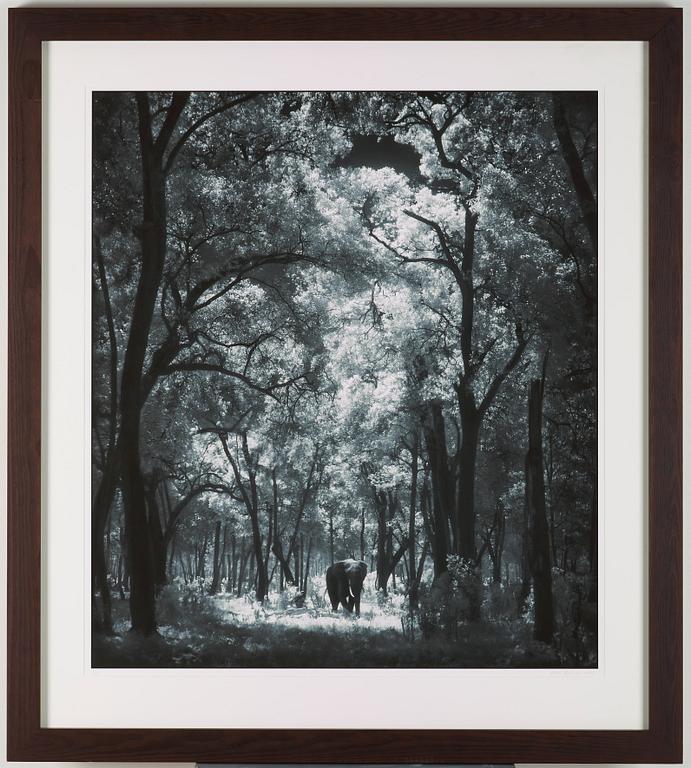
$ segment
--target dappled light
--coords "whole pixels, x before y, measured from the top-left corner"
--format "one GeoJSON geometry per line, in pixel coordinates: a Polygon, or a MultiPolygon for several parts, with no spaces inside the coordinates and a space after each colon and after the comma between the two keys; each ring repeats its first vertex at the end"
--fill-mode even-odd
{"type": "Polygon", "coordinates": [[[92,665],[96,667],[593,667],[598,665],[597,353],[597,99],[594,93],[490,92],[311,93],[94,93],[93,111],[92,372],[92,665]]]}

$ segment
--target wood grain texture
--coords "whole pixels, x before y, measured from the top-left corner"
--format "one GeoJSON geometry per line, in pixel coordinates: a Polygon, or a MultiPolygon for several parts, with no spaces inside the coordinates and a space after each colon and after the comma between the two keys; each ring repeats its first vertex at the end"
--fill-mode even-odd
{"type": "Polygon", "coordinates": [[[8,357],[9,369],[8,392],[8,556],[7,560],[8,594],[8,754],[15,753],[17,745],[29,743],[37,727],[40,690],[40,545],[41,523],[41,153],[41,89],[40,42],[32,33],[30,25],[12,24],[9,33],[10,68],[12,82],[9,105],[9,192],[8,357]]]}
{"type": "Polygon", "coordinates": [[[112,760],[275,763],[346,763],[681,762],[682,753],[682,586],[681,427],[682,405],[681,290],[682,229],[681,126],[681,11],[667,8],[510,9],[492,8],[351,8],[289,9],[44,8],[10,10],[9,237],[8,596],[8,758],[12,760],[112,760]],[[71,729],[40,728],[40,553],[41,519],[40,447],[41,398],[41,42],[45,40],[198,40],[347,40],[647,40],[650,44],[649,394],[649,560],[649,729],[641,731],[439,731],[71,729]]]}
{"type": "Polygon", "coordinates": [[[196,40],[455,40],[649,40],[676,14],[675,9],[659,8],[400,8],[390,7],[368,8],[257,8],[216,8],[24,8],[10,10],[11,17],[24,17],[42,39],[65,40],[80,39],[103,40],[162,40],[173,39],[196,40]]]}
{"type": "Polygon", "coordinates": [[[681,606],[683,583],[682,560],[682,400],[683,394],[682,371],[682,84],[682,24],[670,22],[649,42],[649,117],[650,135],[649,170],[649,576],[649,728],[659,743],[667,743],[679,762],[682,758],[682,677],[683,647],[681,606]]]}

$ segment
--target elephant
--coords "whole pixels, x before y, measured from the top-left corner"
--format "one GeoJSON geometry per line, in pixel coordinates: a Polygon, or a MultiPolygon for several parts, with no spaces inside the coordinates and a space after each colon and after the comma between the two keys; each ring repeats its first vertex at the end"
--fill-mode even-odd
{"type": "Polygon", "coordinates": [[[333,611],[337,611],[340,602],[348,613],[352,613],[354,606],[356,615],[360,616],[360,601],[363,584],[367,573],[367,565],[363,561],[352,559],[346,559],[332,564],[326,571],[326,585],[333,611]]]}

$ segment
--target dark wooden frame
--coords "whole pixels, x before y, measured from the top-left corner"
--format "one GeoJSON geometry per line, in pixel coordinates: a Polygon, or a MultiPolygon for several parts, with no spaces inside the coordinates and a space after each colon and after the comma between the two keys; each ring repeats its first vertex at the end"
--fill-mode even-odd
{"type": "Polygon", "coordinates": [[[289,763],[346,763],[681,762],[682,756],[682,208],[682,10],[666,8],[479,8],[373,8],[265,9],[153,8],[71,8],[10,9],[9,93],[9,450],[8,485],[8,758],[12,760],[112,760],[289,763]],[[398,40],[641,40],[649,43],[649,262],[649,383],[649,728],[641,731],[502,730],[286,730],[46,729],[40,725],[41,672],[40,651],[41,451],[41,42],[51,40],[155,40],[219,40],[339,39],[398,40]]]}

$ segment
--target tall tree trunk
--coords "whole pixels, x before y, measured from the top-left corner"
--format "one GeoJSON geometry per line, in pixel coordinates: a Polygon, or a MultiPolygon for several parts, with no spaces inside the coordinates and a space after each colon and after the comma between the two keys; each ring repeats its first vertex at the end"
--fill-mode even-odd
{"type": "Polygon", "coordinates": [[[552,643],[554,622],[553,609],[549,532],[545,500],[544,471],[542,440],[542,417],[544,386],[544,377],[530,381],[528,407],[529,445],[526,461],[526,501],[531,530],[530,565],[535,601],[535,618],[534,633],[535,639],[547,643],[552,643]]]}
{"type": "Polygon", "coordinates": [[[386,589],[386,583],[390,577],[393,577],[393,587],[395,591],[395,575],[396,569],[400,562],[408,551],[408,542],[406,538],[395,552],[392,550],[389,560],[386,565],[386,574],[384,584],[384,594],[387,594],[386,589]]]}
{"type": "MultiPolygon", "coordinates": [[[[449,523],[454,534],[454,551],[474,563],[476,556],[475,533],[475,480],[476,460],[481,422],[504,381],[520,360],[528,340],[524,335],[521,322],[517,320],[515,324],[517,344],[511,356],[491,381],[483,398],[477,403],[475,387],[484,357],[479,355],[474,340],[474,307],[476,291],[474,281],[475,240],[479,214],[475,205],[479,178],[463,161],[453,160],[447,155],[443,138],[443,132],[426,113],[420,122],[429,128],[440,164],[471,183],[471,191],[458,199],[465,211],[463,241],[460,246],[449,238],[442,225],[413,211],[404,210],[405,214],[430,228],[437,240],[439,257],[436,261],[449,269],[460,290],[461,298],[460,350],[463,363],[456,388],[459,400],[459,409],[463,434],[458,456],[459,489],[457,494],[449,463],[441,402],[430,402],[425,428],[425,437],[432,476],[434,524],[433,553],[436,579],[447,570],[446,559],[449,551],[448,528],[449,523]]],[[[429,374],[422,358],[418,363],[418,378],[422,381],[429,374]]]]}
{"type": "Polygon", "coordinates": [[[376,585],[378,589],[382,590],[383,594],[387,595],[387,584],[389,575],[387,567],[387,540],[390,535],[388,528],[387,509],[387,497],[385,492],[379,491],[373,487],[372,489],[377,517],[377,574],[376,585]]]}
{"type": "Polygon", "coordinates": [[[553,93],[553,117],[555,129],[565,162],[569,170],[582,216],[590,238],[593,255],[597,256],[598,241],[597,216],[597,204],[592,190],[586,178],[582,162],[574,142],[568,120],[563,93],[553,93]]]}
{"type": "Polygon", "coordinates": [[[177,541],[177,530],[175,529],[170,539],[170,554],[168,558],[168,573],[173,580],[174,580],[177,574],[174,569],[175,557],[177,541]]]}
{"type": "Polygon", "coordinates": [[[104,548],[104,530],[100,528],[101,522],[92,519],[92,611],[92,623],[95,629],[100,630],[108,634],[112,633],[112,606],[108,576],[108,572],[104,548]],[[100,609],[99,611],[98,597],[100,597],[100,609]]]}
{"type": "Polygon", "coordinates": [[[227,592],[231,592],[235,589],[237,581],[237,545],[235,533],[233,533],[231,539],[231,557],[230,582],[230,588],[225,589],[227,592]]]}
{"type": "Polygon", "coordinates": [[[498,503],[495,515],[495,538],[493,562],[493,574],[492,579],[494,584],[500,584],[502,579],[502,562],[505,538],[505,511],[502,503],[498,503]]]}
{"type": "Polygon", "coordinates": [[[200,579],[204,579],[206,575],[206,557],[208,546],[209,533],[206,530],[202,544],[198,551],[197,568],[197,575],[200,579]]]}
{"type": "MultiPolygon", "coordinates": [[[[142,140],[144,218],[142,230],[142,257],[140,278],[135,300],[128,344],[123,368],[121,405],[122,423],[121,439],[123,446],[122,486],[128,546],[128,555],[131,581],[130,606],[132,629],[147,635],[155,631],[155,581],[146,509],[145,488],[141,472],[139,450],[141,406],[141,380],[152,316],[164,265],[166,237],[166,206],[163,174],[153,161],[150,143],[142,140]]],[[[146,100],[146,131],[150,136],[150,120],[146,100]]],[[[144,118],[140,116],[140,127],[143,131],[144,118]]]]}
{"type": "Polygon", "coordinates": [[[121,552],[117,559],[117,578],[116,585],[118,589],[120,595],[122,599],[124,599],[123,582],[123,557],[121,552]]]}
{"type": "Polygon", "coordinates": [[[425,435],[432,486],[432,495],[433,541],[432,545],[434,566],[434,576],[437,580],[448,569],[447,560],[449,549],[448,527],[453,508],[453,479],[450,472],[444,420],[441,403],[435,400],[430,405],[425,430],[425,435]]]}
{"type": "Polygon", "coordinates": [[[219,558],[220,575],[219,578],[219,592],[221,583],[227,582],[228,575],[226,551],[227,551],[227,542],[228,526],[226,522],[223,526],[222,541],[221,550],[219,558]]]}
{"type": "Polygon", "coordinates": [[[281,583],[281,590],[282,588],[283,580],[287,584],[291,585],[295,583],[295,578],[290,567],[290,565],[283,552],[281,543],[277,538],[274,542],[272,550],[278,562],[281,569],[282,580],[281,583]]]}
{"type": "Polygon", "coordinates": [[[230,594],[233,590],[234,584],[234,578],[235,574],[233,570],[234,566],[233,555],[226,555],[226,587],[225,591],[230,594]]]}
{"type": "Polygon", "coordinates": [[[334,544],[334,527],[333,514],[333,510],[330,506],[329,511],[329,535],[330,557],[332,565],[335,561],[334,544]]]}
{"type": "Polygon", "coordinates": [[[361,509],[360,532],[360,538],[359,536],[360,546],[360,560],[364,561],[365,555],[365,510],[364,505],[361,509]]]}
{"type": "Polygon", "coordinates": [[[217,520],[214,528],[213,551],[213,564],[212,581],[209,590],[209,594],[214,595],[218,593],[220,584],[221,561],[223,557],[221,550],[221,532],[222,524],[220,520],[217,520]]]}
{"type": "Polygon", "coordinates": [[[264,567],[263,557],[262,538],[259,526],[258,515],[252,516],[253,556],[253,562],[256,569],[256,586],[255,597],[258,602],[263,602],[267,594],[268,582],[268,575],[264,567]]]}
{"type": "Polygon", "coordinates": [[[322,476],[321,472],[317,473],[321,447],[317,444],[312,458],[306,482],[302,491],[294,528],[289,543],[286,558],[289,562],[291,557],[295,555],[296,576],[298,580],[298,587],[300,583],[300,561],[296,547],[301,524],[307,504],[312,494],[320,485],[322,476]]]}
{"type": "MultiPolygon", "coordinates": [[[[227,434],[219,431],[218,435],[225,454],[232,468],[236,483],[239,489],[251,523],[253,560],[253,565],[256,569],[256,598],[260,603],[265,599],[268,589],[268,575],[264,560],[262,536],[259,524],[259,502],[256,478],[256,458],[250,451],[246,431],[241,434],[242,452],[247,470],[248,480],[244,480],[240,472],[240,467],[229,448],[227,434]]],[[[249,583],[254,583],[254,573],[249,583]]]]}
{"type": "Polygon", "coordinates": [[[247,564],[251,551],[251,546],[245,549],[244,542],[244,537],[243,539],[241,550],[237,581],[237,588],[236,593],[237,597],[241,597],[243,589],[247,564]]]}
{"type": "Polygon", "coordinates": [[[528,502],[528,495],[527,491],[524,497],[521,548],[521,559],[520,563],[521,583],[517,597],[517,615],[522,615],[525,609],[527,600],[530,594],[532,583],[530,559],[531,543],[531,525],[530,510],[528,502]]]}
{"type": "Polygon", "coordinates": [[[153,478],[146,490],[146,496],[148,515],[150,544],[153,562],[155,590],[157,594],[167,582],[166,566],[167,562],[167,540],[163,534],[158,503],[156,498],[157,490],[157,481],[153,478]]]}
{"type": "Polygon", "coordinates": [[[110,589],[108,581],[106,558],[104,552],[104,531],[110,512],[119,474],[119,453],[117,449],[118,391],[118,350],[111,302],[100,239],[95,233],[93,239],[93,252],[97,265],[104,305],[104,312],[108,329],[109,347],[110,418],[108,444],[102,476],[92,504],[92,592],[95,604],[97,591],[101,600],[101,611],[95,622],[97,626],[107,633],[112,633],[112,611],[110,589]]]}
{"type": "Polygon", "coordinates": [[[312,548],[312,538],[310,537],[308,544],[307,552],[307,556],[302,583],[301,590],[300,590],[305,596],[307,593],[307,586],[309,574],[311,554],[312,548]]]}
{"type": "Polygon", "coordinates": [[[96,613],[93,617],[94,627],[107,633],[112,633],[112,604],[108,579],[108,569],[105,548],[105,533],[117,487],[118,477],[120,470],[118,442],[108,451],[104,468],[92,505],[91,545],[92,565],[92,598],[96,613]],[[100,596],[100,609],[98,598],[100,596]]]}
{"type": "Polygon", "coordinates": [[[247,581],[247,591],[255,590],[255,597],[256,595],[256,574],[255,570],[256,558],[256,550],[252,549],[251,548],[249,558],[249,571],[247,581]]]}
{"type": "Polygon", "coordinates": [[[419,453],[419,429],[416,425],[412,449],[411,476],[411,488],[409,508],[408,544],[409,548],[409,555],[408,576],[409,580],[408,589],[410,606],[413,607],[417,605],[418,597],[418,586],[416,578],[416,520],[417,488],[419,453]]]}
{"type": "Polygon", "coordinates": [[[304,537],[302,533],[300,533],[299,556],[299,562],[298,579],[299,589],[301,589],[302,582],[304,577],[304,537]]]}
{"type": "Polygon", "coordinates": [[[481,418],[471,397],[461,397],[461,425],[462,433],[459,457],[459,493],[457,498],[456,515],[456,525],[458,533],[458,555],[471,561],[475,561],[477,553],[475,538],[475,485],[477,454],[481,418]]]}
{"type": "Polygon", "coordinates": [[[593,478],[593,487],[591,503],[590,535],[589,548],[589,566],[590,580],[588,594],[588,601],[596,603],[598,599],[598,532],[597,477],[593,478]]]}
{"type": "Polygon", "coordinates": [[[187,584],[189,580],[188,577],[188,572],[185,565],[182,553],[178,553],[178,558],[184,582],[187,584]]]}
{"type": "Polygon", "coordinates": [[[417,566],[415,578],[415,583],[418,590],[421,583],[424,572],[425,563],[430,550],[430,545],[428,540],[425,540],[423,545],[421,554],[417,566]]]}
{"type": "Polygon", "coordinates": [[[133,307],[129,336],[123,365],[121,389],[121,440],[123,452],[121,478],[127,536],[130,577],[130,610],[133,630],[148,635],[156,631],[155,610],[155,581],[146,510],[145,490],[140,461],[140,425],[142,405],[142,377],[153,313],[164,269],[167,235],[165,175],[163,169],[163,157],[168,141],[189,98],[189,94],[174,94],[158,136],[154,141],[149,100],[145,93],[137,93],[142,174],[143,217],[141,231],[141,269],[133,307]]]}
{"type": "MultiPolygon", "coordinates": [[[[252,576],[250,584],[256,575],[256,590],[255,594],[257,602],[263,602],[267,594],[268,588],[268,574],[264,565],[262,536],[259,524],[259,502],[256,475],[255,459],[250,452],[246,432],[242,432],[242,448],[249,475],[249,495],[244,494],[251,521],[253,552],[253,565],[257,572],[252,576]]],[[[240,477],[238,472],[236,478],[240,477]]]]}
{"type": "Polygon", "coordinates": [[[278,536],[278,531],[274,531],[273,525],[275,516],[274,508],[271,504],[267,504],[268,530],[266,548],[265,546],[264,569],[268,574],[268,565],[272,549],[273,538],[278,536]]]}
{"type": "MultiPolygon", "coordinates": [[[[431,553],[433,549],[432,543],[435,539],[435,534],[432,521],[431,521],[429,512],[430,504],[429,477],[429,468],[426,466],[423,477],[423,483],[420,495],[420,509],[422,514],[424,526],[431,553]]],[[[433,561],[434,556],[432,552],[433,561]]]]}

